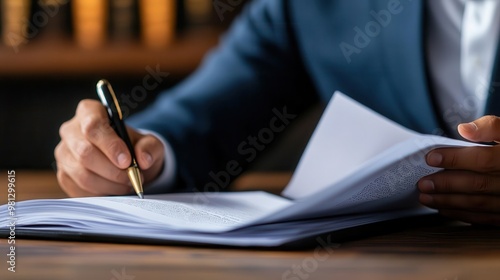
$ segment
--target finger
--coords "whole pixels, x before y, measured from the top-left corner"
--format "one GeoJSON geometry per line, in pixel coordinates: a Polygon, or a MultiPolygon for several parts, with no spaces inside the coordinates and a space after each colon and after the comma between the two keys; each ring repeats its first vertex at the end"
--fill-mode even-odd
{"type": "Polygon", "coordinates": [[[163,168],[164,160],[164,153],[165,153],[163,145],[155,136],[151,135],[144,135],[143,137],[139,138],[135,145],[135,151],[138,163],[140,167],[143,171],[145,182],[151,181],[155,179],[163,168]]]}
{"type": "Polygon", "coordinates": [[[131,193],[131,186],[124,184],[119,184],[108,180],[84,168],[80,168],[69,173],[71,178],[82,190],[90,193],[94,193],[96,196],[117,195],[123,195],[131,193]]]}
{"type": "Polygon", "coordinates": [[[500,226],[500,215],[498,214],[474,212],[459,210],[452,210],[444,209],[439,211],[440,214],[447,217],[460,220],[469,223],[473,224],[490,225],[500,226]]]}
{"type": "Polygon", "coordinates": [[[82,190],[63,170],[59,169],[58,168],[57,177],[58,181],[61,188],[69,197],[86,197],[95,196],[95,194],[87,191],[82,190]]]}
{"type": "Polygon", "coordinates": [[[67,168],[66,164],[67,165],[77,165],[76,161],[69,150],[64,142],[60,142],[56,147],[54,150],[54,154],[56,161],[58,171],[60,169],[67,168]]]}
{"type": "Polygon", "coordinates": [[[487,142],[500,141],[500,118],[491,115],[489,116],[484,116],[470,123],[462,124],[458,125],[458,131],[460,135],[469,140],[477,142],[487,142]]]}
{"type": "MultiPolygon", "coordinates": [[[[78,161],[73,158],[71,153],[66,147],[65,143],[60,143],[55,150],[55,155],[57,160],[58,172],[64,173],[67,178],[65,178],[70,188],[74,193],[76,188],[81,189],[82,195],[89,196],[116,195],[129,193],[130,189],[129,182],[124,170],[117,169],[123,174],[124,178],[122,183],[117,183],[106,179],[98,175],[81,165],[78,161]]],[[[60,182],[62,187],[64,186],[62,180],[60,182]]]]}
{"type": "Polygon", "coordinates": [[[430,175],[423,178],[418,182],[418,187],[421,192],[430,194],[434,193],[449,194],[455,193],[458,194],[481,194],[485,195],[489,194],[496,195],[500,195],[500,176],[474,172],[464,171],[447,170],[430,175]]]}
{"type": "MultiPolygon", "coordinates": [[[[58,163],[58,167],[60,167],[62,172],[71,179],[71,185],[73,190],[77,188],[81,189],[83,193],[94,196],[115,195],[120,195],[129,193],[131,189],[129,182],[125,183],[117,183],[106,179],[85,168],[75,160],[73,164],[68,164],[65,162],[58,163]]],[[[60,149],[63,150],[64,146],[60,149]]],[[[71,160],[68,156],[67,159],[71,160]]]]}
{"type": "Polygon", "coordinates": [[[467,170],[479,172],[500,172],[500,147],[484,146],[479,147],[448,148],[441,148],[430,151],[425,158],[428,165],[448,169],[454,169],[467,170]]]}
{"type": "MultiPolygon", "coordinates": [[[[114,183],[125,185],[129,183],[129,180],[125,170],[120,169],[113,164],[105,157],[103,153],[87,142],[83,141],[80,142],[74,141],[68,144],[73,148],[68,148],[66,144],[61,144],[56,147],[56,156],[63,165],[67,165],[65,169],[66,169],[70,175],[73,172],[80,172],[81,169],[85,169],[96,174],[96,175],[104,178],[114,183]],[[72,152],[71,150],[75,151],[77,152],[72,152]]],[[[94,188],[100,187],[100,185],[95,185],[94,188]]]]}
{"type": "Polygon", "coordinates": [[[431,194],[421,193],[419,197],[420,203],[431,208],[438,209],[466,210],[467,211],[496,213],[500,214],[500,196],[484,195],[476,195],[454,194],[431,194]]]}
{"type": "Polygon", "coordinates": [[[109,124],[109,120],[106,112],[103,106],[98,101],[92,100],[84,100],[79,103],[77,110],[77,115],[81,122],[80,127],[81,133],[90,143],[94,145],[115,165],[120,168],[127,168],[130,164],[131,160],[131,156],[124,141],[119,137],[109,124]]]}

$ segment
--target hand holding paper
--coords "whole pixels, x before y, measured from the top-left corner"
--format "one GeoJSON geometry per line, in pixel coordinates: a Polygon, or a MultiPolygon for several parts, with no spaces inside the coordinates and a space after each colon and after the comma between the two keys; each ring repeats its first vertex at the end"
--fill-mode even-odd
{"type": "MultiPolygon", "coordinates": [[[[425,205],[439,210],[440,214],[472,223],[495,225],[500,226],[500,146],[490,147],[446,148],[438,149],[427,154],[427,163],[432,166],[444,168],[441,172],[427,176],[420,180],[418,186],[421,192],[420,201],[425,205]]],[[[486,116],[468,124],[463,124],[458,127],[459,133],[468,140],[479,142],[500,142],[500,118],[493,116],[486,116]]]]}

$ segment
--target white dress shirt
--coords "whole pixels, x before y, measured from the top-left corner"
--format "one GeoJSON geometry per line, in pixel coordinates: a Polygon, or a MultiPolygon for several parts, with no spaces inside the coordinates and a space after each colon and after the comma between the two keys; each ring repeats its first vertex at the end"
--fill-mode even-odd
{"type": "Polygon", "coordinates": [[[500,1],[496,0],[428,0],[426,35],[426,50],[431,89],[436,98],[443,119],[451,132],[457,137],[456,127],[459,123],[471,121],[483,115],[486,101],[490,88],[490,81],[492,74],[500,29],[500,1]]]}
{"type": "MultiPolygon", "coordinates": [[[[425,40],[431,89],[436,98],[442,117],[451,132],[456,133],[456,127],[459,123],[471,121],[483,114],[486,100],[488,95],[500,29],[500,0],[427,0],[427,11],[425,40]]],[[[167,141],[157,134],[165,146],[165,166],[163,172],[157,180],[145,190],[151,191],[165,191],[174,183],[176,165],[174,153],[167,141]]]]}

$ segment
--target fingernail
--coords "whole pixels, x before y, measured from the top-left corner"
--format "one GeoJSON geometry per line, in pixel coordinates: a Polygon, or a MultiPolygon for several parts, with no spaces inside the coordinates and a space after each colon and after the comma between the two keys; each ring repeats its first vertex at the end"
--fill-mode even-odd
{"type": "Polygon", "coordinates": [[[427,158],[427,163],[431,166],[438,166],[442,163],[443,159],[443,157],[440,153],[434,152],[433,152],[429,154],[427,158]]]}
{"type": "Polygon", "coordinates": [[[433,181],[427,179],[422,181],[421,181],[419,185],[419,188],[421,192],[429,193],[434,192],[435,188],[433,181]]]}
{"type": "Polygon", "coordinates": [[[432,203],[433,201],[433,197],[431,195],[425,194],[420,194],[420,195],[419,199],[422,204],[426,204],[427,205],[432,203]]]}
{"type": "Polygon", "coordinates": [[[153,160],[152,156],[148,153],[143,153],[143,159],[148,163],[148,167],[151,166],[152,162],[153,164],[153,160]]]}
{"type": "Polygon", "coordinates": [[[469,122],[471,123],[466,123],[460,124],[461,128],[467,132],[469,133],[473,133],[477,131],[478,129],[477,125],[473,122],[469,122]]]}
{"type": "Polygon", "coordinates": [[[120,153],[117,158],[118,164],[121,166],[125,166],[127,163],[127,157],[124,153],[120,153]]]}

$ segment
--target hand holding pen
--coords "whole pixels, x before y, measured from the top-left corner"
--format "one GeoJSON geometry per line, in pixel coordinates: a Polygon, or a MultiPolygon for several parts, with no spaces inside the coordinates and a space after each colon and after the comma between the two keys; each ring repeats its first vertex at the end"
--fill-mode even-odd
{"type": "Polygon", "coordinates": [[[100,80],[96,86],[97,93],[108,114],[112,128],[113,128],[118,136],[125,142],[131,157],[130,165],[127,169],[127,174],[134,189],[137,195],[142,199],[144,198],[142,180],[140,170],[136,159],[135,152],[133,147],[125,125],[121,107],[114,91],[108,81],[104,80],[100,80]]]}
{"type": "MultiPolygon", "coordinates": [[[[77,107],[75,117],[61,125],[60,130],[61,140],[54,151],[57,165],[57,179],[62,189],[71,197],[116,195],[123,195],[130,194],[132,186],[127,171],[132,161],[132,156],[127,145],[117,134],[110,124],[108,113],[102,103],[96,100],[82,100],[77,107]]],[[[162,169],[164,158],[164,148],[160,140],[152,135],[143,135],[130,128],[126,127],[137,163],[142,172],[145,184],[156,178],[162,169]]]]}

